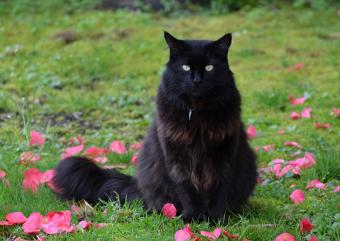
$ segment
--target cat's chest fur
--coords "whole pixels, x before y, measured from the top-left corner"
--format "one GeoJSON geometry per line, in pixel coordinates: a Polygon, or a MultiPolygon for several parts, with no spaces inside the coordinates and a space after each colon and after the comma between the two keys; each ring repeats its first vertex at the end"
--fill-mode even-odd
{"type": "Polygon", "coordinates": [[[205,191],[210,188],[219,184],[228,171],[228,163],[224,162],[227,149],[226,147],[228,140],[238,128],[237,121],[226,121],[213,119],[198,113],[193,113],[190,119],[185,117],[169,118],[165,120],[159,120],[158,124],[159,138],[163,139],[163,147],[165,151],[166,158],[170,161],[168,168],[170,177],[178,182],[190,182],[197,191],[205,191]]]}

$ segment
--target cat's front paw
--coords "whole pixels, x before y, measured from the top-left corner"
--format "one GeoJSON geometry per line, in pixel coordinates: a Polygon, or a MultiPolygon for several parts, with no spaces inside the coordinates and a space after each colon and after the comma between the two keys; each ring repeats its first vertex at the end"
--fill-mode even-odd
{"type": "Polygon", "coordinates": [[[189,211],[184,211],[182,216],[183,220],[185,223],[189,223],[193,221],[200,221],[204,220],[203,214],[202,216],[200,213],[193,210],[187,210],[189,211]]]}

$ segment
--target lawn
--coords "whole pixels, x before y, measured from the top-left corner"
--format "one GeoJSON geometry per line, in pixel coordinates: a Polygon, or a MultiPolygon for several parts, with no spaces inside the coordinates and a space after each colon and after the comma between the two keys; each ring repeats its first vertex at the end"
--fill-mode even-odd
{"type": "MultiPolygon", "coordinates": [[[[295,160],[291,155],[300,150],[297,157],[301,157],[307,152],[313,153],[317,162],[313,167],[302,170],[299,176],[288,174],[279,179],[272,175],[261,175],[263,183],[258,185],[248,207],[242,214],[229,216],[228,224],[191,223],[191,227],[197,235],[200,230],[211,230],[220,226],[232,233],[240,235],[240,239],[273,241],[280,233],[289,232],[299,240],[308,240],[311,235],[317,236],[319,240],[340,240],[340,194],[332,191],[340,182],[340,118],[330,114],[333,108],[340,108],[340,21],[335,9],[320,11],[308,9],[293,9],[285,6],[280,9],[261,8],[216,16],[207,13],[194,16],[167,17],[154,13],[88,10],[70,11],[64,8],[48,8],[34,13],[30,10],[24,11],[7,1],[0,4],[0,169],[6,172],[11,186],[6,185],[5,179],[0,180],[0,220],[4,220],[7,213],[21,210],[27,217],[33,212],[63,211],[70,207],[67,203],[59,201],[48,187],[42,185],[36,193],[22,189],[23,172],[34,166],[43,172],[56,166],[64,149],[69,146],[70,137],[83,136],[87,147],[93,146],[106,147],[114,140],[120,140],[128,146],[133,143],[141,142],[154,113],[154,99],[168,53],[162,31],[166,30],[180,38],[216,39],[228,32],[233,32],[233,43],[229,55],[230,65],[243,98],[242,116],[246,125],[255,125],[258,135],[250,141],[254,149],[259,146],[258,165],[263,168],[274,159],[295,160]],[[41,160],[33,165],[19,165],[19,155],[27,150],[41,155],[41,160]],[[42,147],[30,147],[28,134],[33,130],[43,133],[47,143],[42,147]],[[310,218],[314,226],[311,234],[301,234],[299,224],[302,217],[310,218]],[[305,194],[305,201],[295,206],[289,197],[294,189],[301,189],[305,194]],[[306,106],[313,109],[311,118],[291,119],[291,112],[301,112],[306,106]],[[327,185],[326,189],[306,189],[307,184],[314,179],[318,179],[327,185]],[[303,105],[290,105],[288,95],[308,97],[303,105]],[[284,141],[296,141],[302,146],[302,150],[284,145],[284,141]],[[318,129],[313,125],[317,122],[331,124],[329,129],[318,129]],[[266,153],[261,147],[275,143],[275,148],[266,153]],[[284,130],[285,134],[278,134],[278,130],[284,130]]],[[[108,203],[103,215],[103,207],[95,207],[92,222],[108,223],[107,227],[100,229],[94,228],[69,234],[45,236],[47,240],[173,240],[174,233],[185,225],[180,218],[170,220],[159,214],[148,214],[142,210],[140,203],[133,203],[120,207],[118,203],[108,203]]],[[[124,155],[108,154],[108,165],[125,163],[129,166],[122,172],[133,174],[136,168],[128,163],[134,153],[130,151],[124,155]]],[[[0,237],[4,240],[11,240],[19,236],[27,239],[20,226],[10,227],[0,227],[0,237]]],[[[77,218],[73,215],[71,223],[77,223],[77,218]]]]}

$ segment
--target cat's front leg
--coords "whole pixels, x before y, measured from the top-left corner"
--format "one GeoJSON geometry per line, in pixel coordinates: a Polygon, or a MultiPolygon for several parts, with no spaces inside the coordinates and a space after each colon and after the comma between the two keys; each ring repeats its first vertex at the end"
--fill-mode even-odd
{"type": "Polygon", "coordinates": [[[175,189],[176,191],[177,197],[181,205],[182,209],[182,211],[181,211],[184,222],[190,222],[194,220],[198,221],[199,220],[203,220],[203,216],[199,208],[195,202],[195,197],[188,189],[185,185],[186,184],[177,184],[175,189]]]}
{"type": "Polygon", "coordinates": [[[228,191],[227,187],[223,186],[222,186],[216,190],[212,195],[212,198],[209,203],[209,208],[207,214],[207,218],[212,222],[224,221],[225,216],[227,213],[229,209],[230,205],[230,197],[228,197],[228,191]]]}

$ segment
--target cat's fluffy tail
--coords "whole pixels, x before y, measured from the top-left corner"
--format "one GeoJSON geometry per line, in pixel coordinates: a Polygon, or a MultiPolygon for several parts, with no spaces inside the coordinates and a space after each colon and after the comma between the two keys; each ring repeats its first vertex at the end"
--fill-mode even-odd
{"type": "Polygon", "coordinates": [[[108,200],[115,200],[118,198],[122,203],[126,200],[131,201],[140,197],[135,178],[121,173],[113,169],[109,170],[101,168],[85,157],[72,157],[62,160],[55,170],[56,172],[53,182],[55,186],[57,194],[61,199],[68,200],[74,200],[78,201],[84,199],[91,203],[95,203],[101,200],[107,201],[108,200]]]}

